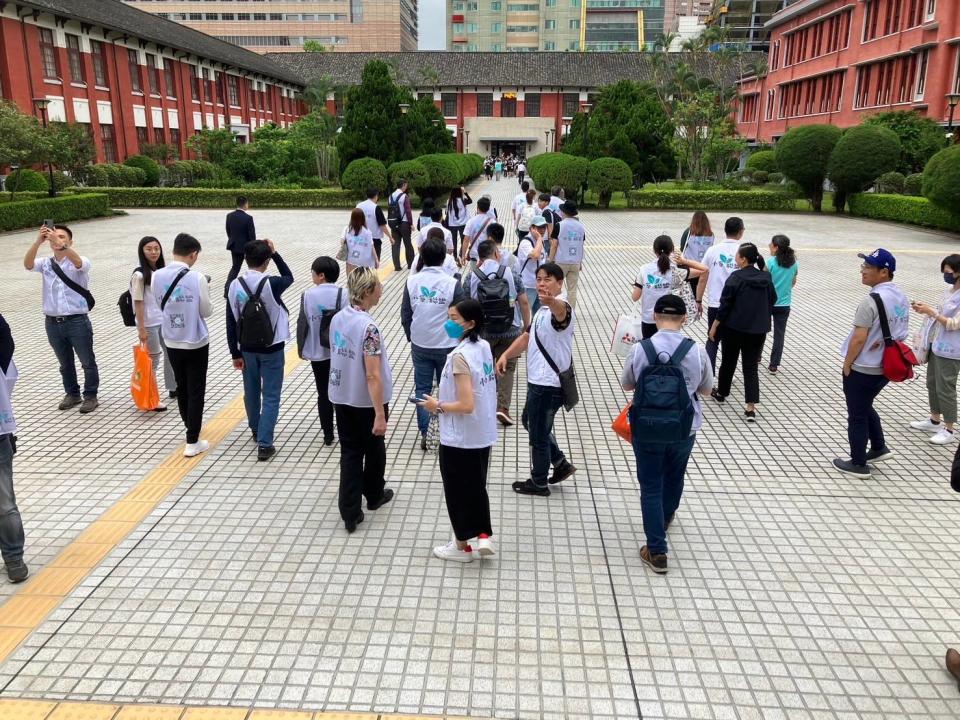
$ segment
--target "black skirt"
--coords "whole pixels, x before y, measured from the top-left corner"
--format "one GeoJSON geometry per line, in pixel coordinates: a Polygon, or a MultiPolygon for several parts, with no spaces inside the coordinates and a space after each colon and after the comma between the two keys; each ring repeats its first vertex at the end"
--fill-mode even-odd
{"type": "Polygon", "coordinates": [[[483,534],[493,536],[486,482],[491,448],[465,449],[442,445],[439,449],[439,462],[448,512],[456,539],[462,542],[483,534]]]}

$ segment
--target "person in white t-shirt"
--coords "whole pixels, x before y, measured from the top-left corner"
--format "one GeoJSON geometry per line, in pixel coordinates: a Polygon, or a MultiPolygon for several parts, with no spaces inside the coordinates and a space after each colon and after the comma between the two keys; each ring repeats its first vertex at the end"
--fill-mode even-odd
{"type": "Polygon", "coordinates": [[[522,209],[527,203],[526,195],[530,188],[530,182],[523,182],[521,185],[521,191],[515,195],[511,203],[511,213],[515,227],[518,223],[522,209]]]}
{"type": "Polygon", "coordinates": [[[547,233],[547,220],[541,215],[537,215],[532,219],[529,233],[520,241],[516,255],[519,272],[530,307],[531,316],[540,308],[537,289],[536,274],[537,269],[542,265],[546,256],[545,243],[545,237],[547,233]]]}
{"type": "Polygon", "coordinates": [[[548,262],[537,270],[537,289],[541,307],[534,317],[528,330],[519,336],[497,361],[497,374],[502,375],[507,369],[507,362],[527,351],[527,390],[526,403],[522,416],[522,424],[528,432],[531,451],[531,478],[514,482],[512,486],[514,491],[520,494],[546,496],[551,494],[549,485],[558,483],[573,476],[576,470],[558,446],[553,430],[555,415],[563,403],[559,374],[568,370],[573,362],[574,311],[561,295],[563,288],[563,271],[556,263],[548,262]],[[545,359],[541,346],[549,355],[558,371],[545,359]],[[547,477],[552,464],[553,474],[547,477]]]}
{"type": "Polygon", "coordinates": [[[518,163],[516,167],[517,174],[519,183],[523,184],[526,172],[526,166],[524,160],[521,159],[518,163]]]}
{"type": "MultiPolygon", "coordinates": [[[[738,217],[729,217],[725,224],[726,241],[710,246],[705,253],[702,262],[707,269],[700,279],[696,293],[698,311],[702,311],[704,293],[708,296],[707,319],[707,327],[711,329],[719,311],[720,298],[727,279],[737,268],[735,257],[745,230],[743,220],[738,217]]],[[[705,345],[712,369],[716,372],[716,361],[718,342],[708,338],[705,345]]]]}
{"type": "Polygon", "coordinates": [[[374,239],[370,230],[366,225],[366,217],[362,208],[354,208],[351,212],[350,222],[344,229],[342,236],[342,241],[346,249],[346,270],[348,274],[358,267],[370,267],[375,269],[379,267],[379,258],[374,239]]]}
{"type": "MultiPolygon", "coordinates": [[[[134,308],[139,341],[146,346],[151,358],[153,370],[156,375],[159,364],[163,362],[165,385],[170,398],[176,398],[177,385],[161,333],[163,319],[158,302],[150,287],[154,272],[165,266],[162,248],[158,238],[147,236],[142,238],[138,246],[139,269],[133,273],[130,283],[130,290],[134,308]]],[[[166,411],[167,407],[161,403],[152,409],[159,412],[166,411]]]]}
{"type": "Polygon", "coordinates": [[[656,259],[641,268],[633,284],[632,297],[633,302],[641,301],[641,334],[644,339],[652,337],[657,331],[654,313],[654,308],[658,299],[664,295],[676,293],[677,286],[703,274],[705,268],[701,264],[674,254],[674,243],[668,235],[661,235],[654,240],[653,249],[656,259]]]}

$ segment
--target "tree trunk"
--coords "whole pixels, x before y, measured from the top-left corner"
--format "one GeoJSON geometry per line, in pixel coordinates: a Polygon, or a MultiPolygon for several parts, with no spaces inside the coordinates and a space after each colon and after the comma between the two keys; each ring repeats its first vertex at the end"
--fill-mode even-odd
{"type": "Polygon", "coordinates": [[[835,189],[834,196],[834,205],[836,212],[842,214],[844,211],[846,204],[847,193],[835,189]]]}
{"type": "Polygon", "coordinates": [[[822,213],[822,208],[823,192],[822,187],[815,190],[812,194],[810,198],[811,204],[815,213],[822,213]]]}

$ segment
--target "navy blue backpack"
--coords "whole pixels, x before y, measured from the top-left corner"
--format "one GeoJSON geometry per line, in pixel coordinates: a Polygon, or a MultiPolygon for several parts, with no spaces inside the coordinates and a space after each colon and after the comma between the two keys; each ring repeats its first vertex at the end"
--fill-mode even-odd
{"type": "Polygon", "coordinates": [[[629,416],[633,442],[641,444],[673,444],[685,441],[689,438],[695,413],[694,406],[687,388],[680,363],[694,345],[693,339],[685,338],[670,358],[664,360],[666,353],[658,353],[650,339],[643,339],[640,344],[648,359],[648,363],[637,380],[629,416]]]}

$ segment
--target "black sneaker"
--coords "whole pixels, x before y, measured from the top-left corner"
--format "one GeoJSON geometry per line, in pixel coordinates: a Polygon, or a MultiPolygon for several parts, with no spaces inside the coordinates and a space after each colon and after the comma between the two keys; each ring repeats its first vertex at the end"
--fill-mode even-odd
{"type": "Polygon", "coordinates": [[[756,422],[756,412],[754,411],[744,410],[744,414],[746,421],[752,423],[756,422]]]}
{"type": "Polygon", "coordinates": [[[541,496],[549,496],[551,493],[549,487],[536,485],[532,480],[529,479],[525,481],[517,481],[512,484],[512,487],[515,492],[519,494],[541,496]]]}
{"type": "Polygon", "coordinates": [[[169,399],[176,399],[177,397],[177,390],[172,390],[168,392],[168,395],[169,399]]]}
{"type": "Polygon", "coordinates": [[[725,402],[726,396],[719,394],[715,388],[711,392],[711,396],[716,402],[721,403],[725,402]]]}
{"type": "Polygon", "coordinates": [[[655,572],[659,574],[664,574],[668,572],[667,561],[667,554],[651,554],[646,545],[640,549],[640,559],[644,562],[655,572]]]}
{"type": "Polygon", "coordinates": [[[20,583],[27,579],[29,573],[28,568],[22,559],[5,563],[7,574],[11,583],[20,583]]]}
{"type": "Polygon", "coordinates": [[[565,460],[565,461],[555,468],[552,475],[548,480],[548,484],[556,484],[565,480],[573,476],[576,472],[576,468],[570,462],[565,460]]]}
{"type": "Polygon", "coordinates": [[[834,467],[844,473],[849,474],[862,479],[869,479],[871,476],[871,471],[868,465],[855,465],[852,461],[839,458],[833,460],[834,467]]]}
{"type": "Polygon", "coordinates": [[[377,501],[372,503],[370,502],[367,503],[368,510],[375,511],[392,500],[395,494],[392,489],[384,489],[383,493],[377,501]]]}
{"type": "Polygon", "coordinates": [[[345,521],[345,528],[347,532],[352,534],[356,530],[358,525],[364,521],[365,517],[362,511],[358,515],[355,519],[349,521],[345,521]]]}
{"type": "Polygon", "coordinates": [[[886,446],[878,450],[869,450],[866,454],[866,458],[868,462],[881,462],[892,459],[894,457],[894,453],[886,446]]]}
{"type": "Polygon", "coordinates": [[[335,436],[331,435],[329,436],[325,436],[323,442],[325,446],[331,446],[334,442],[334,437],[335,436]]]}
{"type": "Polygon", "coordinates": [[[778,366],[769,365],[768,370],[771,374],[776,374],[778,371],[778,366]]]}
{"type": "Polygon", "coordinates": [[[427,439],[425,434],[420,434],[420,448],[423,452],[428,450],[427,439]]]}
{"type": "Polygon", "coordinates": [[[276,454],[275,446],[259,446],[257,456],[258,461],[264,461],[268,460],[276,454]]]}

